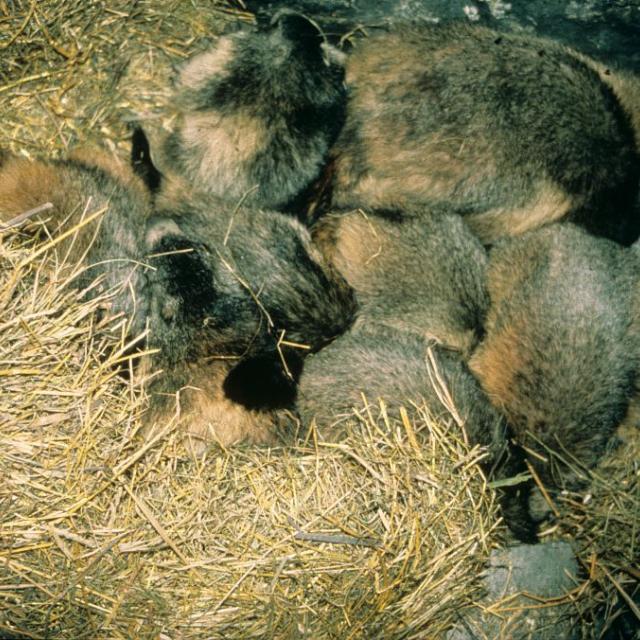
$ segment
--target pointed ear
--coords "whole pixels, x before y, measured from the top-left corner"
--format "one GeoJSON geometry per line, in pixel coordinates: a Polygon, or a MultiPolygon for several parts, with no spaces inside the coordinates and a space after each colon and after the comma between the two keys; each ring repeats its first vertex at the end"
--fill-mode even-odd
{"type": "Polygon", "coordinates": [[[325,42],[325,38],[319,28],[310,19],[303,15],[286,9],[283,9],[275,14],[271,21],[272,27],[278,29],[284,39],[292,43],[296,53],[310,60],[324,61],[324,52],[321,45],[325,42]]]}
{"type": "Polygon", "coordinates": [[[141,126],[135,126],[132,133],[131,144],[131,153],[130,162],[134,173],[140,177],[151,193],[157,193],[161,186],[163,176],[161,172],[154,166],[151,155],[151,148],[147,137],[141,126]]]}
{"type": "Polygon", "coordinates": [[[290,408],[294,405],[297,393],[297,385],[302,371],[303,361],[301,355],[295,350],[290,349],[286,352],[274,350],[263,354],[244,359],[229,372],[223,384],[223,389],[227,398],[251,410],[269,410],[290,408]]]}

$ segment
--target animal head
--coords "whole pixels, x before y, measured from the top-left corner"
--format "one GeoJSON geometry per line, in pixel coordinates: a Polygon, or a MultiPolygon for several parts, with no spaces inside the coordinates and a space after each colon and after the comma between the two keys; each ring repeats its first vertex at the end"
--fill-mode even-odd
{"type": "Polygon", "coordinates": [[[292,201],[320,175],[329,149],[342,126],[346,99],[343,81],[344,73],[340,53],[325,42],[323,35],[310,21],[296,14],[283,13],[266,25],[222,36],[207,50],[191,58],[178,70],[174,83],[174,106],[178,113],[175,130],[163,140],[152,141],[154,163],[162,174],[176,174],[186,179],[191,185],[231,202],[242,200],[250,205],[280,209],[292,201]]]}
{"type": "MultiPolygon", "coordinates": [[[[175,86],[181,106],[193,109],[218,109],[222,111],[244,111],[274,118],[273,108],[288,116],[303,116],[302,111],[335,107],[336,100],[343,93],[344,55],[327,42],[323,34],[315,24],[301,15],[285,11],[279,13],[268,23],[251,30],[246,29],[222,36],[207,50],[187,60],[178,71],[175,86]]],[[[324,115],[318,112],[306,115],[324,115]]]]}
{"type": "Polygon", "coordinates": [[[308,232],[300,223],[282,214],[242,208],[234,209],[209,196],[193,197],[168,208],[161,208],[155,217],[148,221],[146,240],[154,273],[151,277],[155,293],[152,320],[156,325],[155,332],[167,359],[172,360],[238,356],[268,352],[315,351],[341,333],[351,324],[355,310],[354,295],[344,280],[323,259],[312,244],[308,232]]]}

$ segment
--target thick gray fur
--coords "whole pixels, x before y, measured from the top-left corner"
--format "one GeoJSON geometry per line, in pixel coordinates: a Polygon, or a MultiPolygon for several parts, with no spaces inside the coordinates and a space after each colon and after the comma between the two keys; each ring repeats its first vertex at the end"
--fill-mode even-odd
{"type": "Polygon", "coordinates": [[[175,129],[159,149],[154,150],[154,158],[161,172],[182,174],[194,187],[235,203],[242,198],[247,204],[274,209],[285,208],[320,175],[330,148],[342,125],[345,105],[344,73],[341,54],[328,45],[316,27],[305,18],[291,13],[284,13],[266,28],[246,29],[219,38],[210,49],[189,59],[178,72],[175,84],[175,103],[180,115],[175,129]]]}
{"type": "Polygon", "coordinates": [[[404,207],[410,204],[440,202],[468,217],[469,223],[487,245],[504,235],[514,235],[561,217],[575,222],[593,232],[630,245],[640,234],[640,216],[635,208],[640,167],[632,123],[635,114],[624,109],[612,87],[624,89],[614,78],[605,83],[606,73],[597,64],[556,43],[526,35],[507,34],[464,23],[406,26],[356,42],[346,64],[348,103],[346,123],[334,148],[334,204],[339,206],[404,207]]]}
{"type": "MultiPolygon", "coordinates": [[[[352,328],[318,353],[307,358],[300,381],[297,406],[304,423],[309,424],[314,418],[321,437],[336,438],[342,431],[341,417],[350,417],[366,401],[375,406],[381,398],[396,418],[401,405],[414,415],[414,407],[423,403],[436,415],[446,413],[434,377],[440,375],[451,396],[471,441],[488,448],[487,466],[497,478],[511,477],[521,471],[521,460],[509,449],[507,424],[489,402],[464,362],[467,353],[475,345],[487,302],[483,281],[487,256],[478,241],[459,218],[433,211],[431,216],[424,216],[425,226],[390,221],[371,212],[364,221],[375,229],[374,236],[383,239],[381,246],[366,244],[369,251],[352,251],[351,233],[355,239],[362,230],[362,212],[348,213],[322,222],[316,233],[324,250],[355,290],[360,303],[359,313],[352,328]],[[428,353],[434,358],[435,367],[428,366],[428,353]]],[[[525,541],[534,539],[525,503],[525,493],[518,487],[503,495],[504,517],[516,535],[525,541]]]]}
{"type": "Polygon", "coordinates": [[[593,237],[574,225],[551,225],[497,245],[491,252],[487,284],[491,300],[484,339],[471,359],[471,367],[492,400],[508,419],[519,442],[538,455],[530,455],[530,461],[548,488],[579,486],[584,478],[580,469],[593,467],[611,442],[617,427],[624,420],[636,390],[640,360],[640,336],[638,318],[638,298],[640,290],[640,263],[634,249],[627,249],[607,240],[593,237]]]}
{"type": "Polygon", "coordinates": [[[159,267],[153,282],[160,292],[171,291],[170,297],[154,296],[161,308],[156,315],[161,326],[158,333],[164,335],[166,357],[177,360],[204,355],[249,355],[265,349],[275,349],[280,339],[299,344],[301,353],[316,350],[344,331],[352,322],[355,306],[353,293],[341,276],[325,262],[321,254],[313,247],[309,233],[299,222],[287,215],[242,207],[233,208],[213,196],[193,194],[191,198],[158,210],[149,225],[148,238],[153,242],[152,252],[167,246],[186,246],[193,250],[191,262],[182,262],[182,255],[162,255],[150,263],[159,267]]]}

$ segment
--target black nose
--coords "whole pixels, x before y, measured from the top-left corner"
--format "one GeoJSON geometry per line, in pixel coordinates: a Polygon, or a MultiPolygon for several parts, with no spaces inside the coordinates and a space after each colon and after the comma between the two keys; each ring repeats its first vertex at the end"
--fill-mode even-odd
{"type": "Polygon", "coordinates": [[[268,410],[288,408],[293,406],[296,398],[298,382],[302,371],[303,361],[301,354],[295,349],[280,349],[271,351],[243,360],[230,371],[223,384],[223,390],[228,398],[249,409],[256,410],[268,410]]]}

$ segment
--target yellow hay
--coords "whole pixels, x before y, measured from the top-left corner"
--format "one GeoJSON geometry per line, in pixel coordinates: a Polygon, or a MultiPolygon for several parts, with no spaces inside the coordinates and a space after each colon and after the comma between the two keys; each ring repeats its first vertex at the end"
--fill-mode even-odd
{"type": "MultiPolygon", "coordinates": [[[[163,640],[209,638],[438,638],[459,618],[464,608],[479,597],[479,573],[491,547],[501,539],[494,497],[475,463],[483,453],[468,446],[456,418],[436,421],[423,409],[415,420],[389,421],[384,406],[373,404],[353,419],[348,439],[336,444],[318,444],[313,437],[295,447],[213,449],[197,461],[186,455],[177,425],[169,424],[151,442],[141,438],[139,416],[145,406],[145,395],[133,376],[121,376],[127,319],[108,316],[108,300],[85,301],[70,283],[75,267],[60,264],[50,250],[41,253],[12,229],[0,238],[0,638],[151,638],[163,640]]],[[[171,67],[234,20],[249,20],[251,16],[214,1],[111,0],[105,3],[68,0],[36,2],[0,0],[0,147],[28,155],[57,155],[90,136],[126,155],[129,120],[140,117],[170,127],[166,107],[171,67]]],[[[543,536],[573,538],[586,576],[573,595],[584,638],[590,638],[593,613],[599,606],[612,613],[618,602],[637,603],[640,550],[640,440],[637,429],[631,429],[624,444],[595,472],[590,497],[567,495],[555,503],[561,517],[543,536]]]]}

